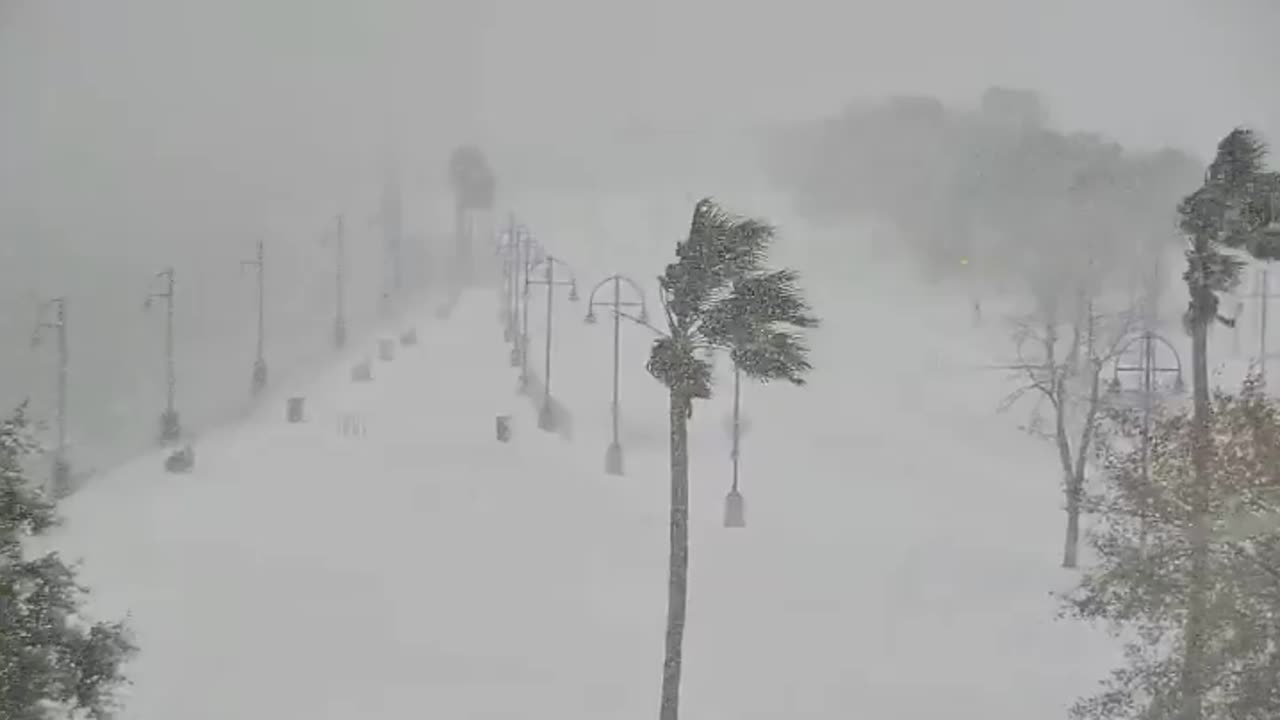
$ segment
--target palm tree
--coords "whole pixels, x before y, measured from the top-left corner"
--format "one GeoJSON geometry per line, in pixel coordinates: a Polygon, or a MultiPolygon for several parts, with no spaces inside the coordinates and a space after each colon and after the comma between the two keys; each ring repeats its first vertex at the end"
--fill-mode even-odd
{"type": "Polygon", "coordinates": [[[660,714],[660,720],[677,720],[687,596],[689,481],[688,424],[694,399],[708,399],[712,393],[712,353],[725,350],[742,375],[764,382],[778,379],[802,386],[810,369],[808,345],[796,330],[818,326],[797,284],[798,274],[791,270],[770,270],[764,266],[776,229],[763,221],[732,216],[709,198],[696,203],[688,237],[676,246],[677,261],[668,265],[658,282],[668,330],[653,344],[646,369],[669,389],[671,494],[668,607],[660,714]]]}
{"type": "Polygon", "coordinates": [[[1188,597],[1184,628],[1180,720],[1200,720],[1203,714],[1204,667],[1210,572],[1208,515],[1213,491],[1212,465],[1211,406],[1208,372],[1208,331],[1214,322],[1235,323],[1219,314],[1219,294],[1236,288],[1245,261],[1232,251],[1242,251],[1256,259],[1271,260],[1280,257],[1280,239],[1274,230],[1274,202],[1278,186],[1276,174],[1264,171],[1267,146],[1252,130],[1237,127],[1218,144],[1216,156],[1206,172],[1203,185],[1179,204],[1180,228],[1188,238],[1186,281],[1191,299],[1183,321],[1192,339],[1193,419],[1196,443],[1192,456],[1195,483],[1192,498],[1193,525],[1190,530],[1191,564],[1187,587],[1188,597]]]}

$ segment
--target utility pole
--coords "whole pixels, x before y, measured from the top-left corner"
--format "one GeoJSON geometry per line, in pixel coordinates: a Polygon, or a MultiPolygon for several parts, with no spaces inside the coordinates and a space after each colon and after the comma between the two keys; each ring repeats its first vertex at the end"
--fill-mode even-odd
{"type": "Polygon", "coordinates": [[[67,457],[67,406],[69,358],[67,330],[66,301],[64,297],[57,297],[50,300],[42,306],[32,338],[33,347],[39,344],[43,329],[53,329],[56,333],[57,355],[58,361],[55,402],[56,442],[49,492],[54,497],[64,497],[70,490],[70,466],[67,457]],[[47,319],[48,309],[53,309],[53,320],[47,319]]]}
{"type": "Polygon", "coordinates": [[[343,214],[339,214],[336,219],[335,256],[335,315],[333,333],[333,341],[336,348],[341,349],[345,347],[347,336],[347,327],[345,303],[346,273],[345,232],[345,222],[343,214]]]}
{"type": "Polygon", "coordinates": [[[256,351],[251,380],[251,394],[257,396],[265,389],[268,379],[268,370],[264,355],[265,333],[265,269],[264,242],[260,239],[257,243],[256,257],[252,260],[242,261],[241,268],[251,267],[256,269],[257,283],[257,324],[256,351]]]}
{"type": "MultiPolygon", "coordinates": [[[[553,335],[552,330],[553,321],[555,288],[559,286],[569,286],[569,301],[576,301],[578,297],[572,271],[566,264],[548,254],[543,261],[545,279],[539,280],[526,279],[526,288],[532,284],[546,285],[545,351],[544,356],[544,398],[538,417],[538,427],[545,431],[553,431],[555,427],[555,418],[551,403],[551,368],[553,335]],[[569,280],[556,280],[554,270],[557,265],[562,267],[571,275],[569,280]]],[[[528,310],[526,301],[526,323],[528,310]]]]}
{"type": "Polygon", "coordinates": [[[174,442],[181,437],[182,431],[179,413],[176,408],[176,371],[174,353],[174,319],[175,273],[171,266],[154,275],[163,282],[164,290],[149,292],[144,302],[144,307],[149,308],[153,300],[164,300],[166,313],[164,349],[166,372],[166,405],[161,417],[160,443],[165,444],[174,442]]]}
{"type": "Polygon", "coordinates": [[[620,321],[625,317],[642,325],[648,325],[648,317],[644,294],[639,284],[630,278],[619,274],[615,274],[599,282],[589,294],[586,322],[592,324],[596,322],[595,307],[602,306],[610,308],[613,316],[612,394],[611,407],[611,442],[606,451],[605,472],[612,475],[623,475],[623,453],[619,436],[620,406],[619,396],[620,376],[620,321]],[[598,301],[595,296],[605,286],[611,284],[613,292],[611,301],[598,301]],[[625,282],[638,299],[627,301],[622,300],[622,286],[625,282]],[[638,316],[627,315],[623,308],[639,308],[638,316]]]}

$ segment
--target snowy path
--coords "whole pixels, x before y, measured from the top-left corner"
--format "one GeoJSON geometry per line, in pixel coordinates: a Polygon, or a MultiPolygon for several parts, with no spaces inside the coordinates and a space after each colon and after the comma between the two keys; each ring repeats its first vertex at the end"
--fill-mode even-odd
{"type": "MultiPolygon", "coordinates": [[[[195,475],[164,476],[148,460],[72,498],[63,547],[88,559],[87,576],[105,613],[133,612],[144,651],[132,670],[138,684],[126,718],[144,720],[248,718],[645,718],[655,713],[665,596],[667,470],[664,392],[642,370],[649,337],[629,327],[624,337],[623,398],[627,475],[616,479],[601,472],[608,431],[608,327],[582,325],[585,306],[557,302],[554,393],[576,416],[571,440],[537,431],[532,404],[513,393],[515,383],[490,290],[465,297],[449,320],[422,319],[419,345],[376,367],[374,384],[351,385],[343,367],[308,392],[311,422],[285,426],[279,401],[245,427],[204,438],[195,475]],[[365,438],[339,437],[334,420],[342,412],[358,413],[369,429],[365,438]],[[493,441],[494,415],[513,413],[516,439],[507,446],[493,441]]],[[[1072,576],[1057,567],[1062,523],[1051,451],[1014,430],[1017,419],[994,413],[1005,379],[977,368],[994,356],[968,324],[967,306],[931,302],[876,271],[855,268],[814,280],[814,301],[828,323],[813,337],[817,369],[807,390],[747,385],[744,406],[751,424],[742,459],[749,527],[721,528],[722,501],[728,486],[727,385],[693,419],[692,570],[686,657],[685,714],[697,720],[980,717],[998,720],[1063,717],[1066,706],[1104,675],[1115,655],[1111,643],[1077,624],[1056,621],[1052,590],[1068,586],[1072,576]]],[[[635,243],[561,234],[550,218],[537,231],[580,272],[582,290],[613,270],[651,276],[667,258],[635,243]]],[[[533,349],[540,360],[540,303],[534,302],[533,349]]]]}
{"type": "MultiPolygon", "coordinates": [[[[971,329],[967,302],[926,290],[852,252],[850,265],[824,267],[792,255],[806,273],[824,327],[812,336],[816,369],[808,388],[744,386],[744,411],[751,426],[744,440],[742,476],[749,526],[739,531],[721,528],[721,512],[730,477],[726,425],[732,390],[725,372],[716,398],[697,406],[693,422],[692,563],[685,699],[697,718],[982,717],[997,720],[1064,717],[1067,706],[1103,678],[1117,657],[1112,643],[1090,628],[1055,618],[1059,606],[1050,593],[1068,587],[1075,576],[1060,569],[1062,517],[1052,449],[1015,430],[1024,414],[997,415],[996,406],[1010,387],[1006,373],[980,369],[1008,355],[999,317],[971,329]]],[[[580,270],[583,287],[615,270],[650,279],[668,262],[675,242],[654,242],[646,227],[628,232],[623,218],[644,216],[645,200],[615,199],[613,234],[586,232],[572,210],[559,225],[554,212],[545,209],[534,231],[580,270]]],[[[666,498],[663,393],[642,370],[650,336],[624,328],[624,425],[638,434],[627,442],[628,476],[618,489],[659,523],[666,498]]],[[[581,325],[582,309],[563,304],[557,323],[559,375],[590,381],[561,390],[560,396],[578,416],[593,411],[601,419],[573,438],[583,467],[599,467],[606,438],[608,329],[581,325]]]]}
{"type": "Polygon", "coordinates": [[[99,588],[94,606],[106,612],[132,611],[143,651],[132,672],[137,682],[126,717],[140,720],[258,718],[550,717],[572,709],[596,718],[645,703],[657,664],[663,592],[661,528],[640,523],[594,482],[557,461],[558,450],[532,429],[532,417],[517,417],[515,442],[504,446],[493,441],[494,415],[522,405],[511,395],[510,374],[487,296],[467,298],[446,326],[422,326],[423,344],[376,368],[373,385],[348,385],[339,377],[309,397],[311,420],[300,426],[268,421],[209,440],[200,450],[198,471],[187,477],[137,471],[115,483],[108,479],[68,503],[69,525],[60,543],[72,556],[87,555],[86,580],[99,588]],[[359,412],[368,426],[365,438],[338,437],[333,419],[335,412],[359,412]],[[625,611],[634,606],[654,608],[648,615],[625,611]]]}

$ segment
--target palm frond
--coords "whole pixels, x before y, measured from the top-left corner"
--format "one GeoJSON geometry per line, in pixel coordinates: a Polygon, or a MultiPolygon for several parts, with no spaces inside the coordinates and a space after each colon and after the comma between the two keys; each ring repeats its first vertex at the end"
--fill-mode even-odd
{"type": "Polygon", "coordinates": [[[763,382],[781,380],[800,386],[806,383],[805,376],[812,368],[809,358],[809,348],[802,335],[782,330],[770,330],[762,333],[751,341],[733,346],[730,355],[737,368],[750,378],[763,382]]]}
{"type": "Polygon", "coordinates": [[[794,270],[783,269],[749,275],[734,282],[729,292],[710,307],[701,326],[701,332],[711,343],[727,347],[739,342],[741,338],[755,337],[777,325],[783,325],[802,330],[818,326],[818,319],[814,316],[799,287],[798,274],[794,270]]]}
{"type": "Polygon", "coordinates": [[[710,364],[705,358],[700,357],[695,346],[678,338],[663,337],[654,342],[646,368],[651,375],[669,389],[688,399],[705,399],[710,397],[712,384],[712,369],[710,364]]]}
{"type": "Polygon", "coordinates": [[[679,324],[686,329],[691,325],[691,317],[702,312],[710,302],[736,279],[759,270],[766,258],[776,230],[770,225],[760,220],[738,217],[729,213],[708,197],[696,203],[688,237],[676,246],[677,262],[668,265],[661,281],[662,287],[672,295],[671,309],[679,324]]]}

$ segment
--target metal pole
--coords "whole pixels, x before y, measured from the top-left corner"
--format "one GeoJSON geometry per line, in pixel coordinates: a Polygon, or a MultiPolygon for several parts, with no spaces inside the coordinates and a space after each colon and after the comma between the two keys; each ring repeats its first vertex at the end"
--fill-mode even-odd
{"type": "Polygon", "coordinates": [[[175,411],[176,381],[176,371],[174,355],[174,293],[175,283],[174,270],[170,268],[165,271],[167,276],[167,290],[165,295],[166,305],[166,321],[165,344],[167,393],[166,404],[166,410],[171,416],[175,411]]]}
{"type": "Polygon", "coordinates": [[[68,383],[69,351],[67,336],[66,302],[60,297],[57,301],[57,330],[59,361],[57,388],[57,406],[58,460],[64,459],[67,440],[67,405],[68,383]]]}
{"type": "Polygon", "coordinates": [[[739,484],[740,425],[740,371],[735,363],[734,372],[733,426],[732,441],[732,492],[737,493],[739,484]]]}
{"type": "Polygon", "coordinates": [[[334,335],[335,345],[340,348],[345,345],[346,337],[345,294],[345,223],[343,214],[339,214],[337,218],[335,249],[335,303],[336,301],[334,335]]]}
{"type": "Polygon", "coordinates": [[[551,373],[553,305],[555,285],[554,280],[554,259],[549,255],[546,261],[547,265],[545,281],[547,285],[546,306],[544,373],[544,407],[550,408],[551,394],[551,373]]]}
{"type": "Polygon", "coordinates": [[[257,345],[256,358],[260,364],[264,362],[265,323],[265,283],[264,242],[260,239],[257,244],[257,257],[256,262],[258,275],[257,280],[257,345]]]}
{"type": "Polygon", "coordinates": [[[1266,269],[1261,269],[1259,278],[1260,284],[1260,348],[1259,369],[1260,379],[1265,385],[1268,360],[1267,338],[1268,320],[1269,290],[1268,273],[1266,269]]]}
{"type": "Polygon", "coordinates": [[[519,273],[518,264],[521,258],[521,247],[522,241],[518,234],[518,231],[513,213],[509,217],[509,246],[506,259],[507,275],[507,328],[514,342],[518,341],[515,337],[517,325],[518,311],[518,285],[519,273]]]}
{"type": "Polygon", "coordinates": [[[620,288],[621,278],[615,275],[613,279],[613,342],[612,375],[612,400],[611,407],[612,439],[613,445],[619,445],[619,414],[620,410],[619,399],[620,340],[621,302],[620,288]]]}
{"type": "Polygon", "coordinates": [[[523,300],[522,304],[523,310],[520,334],[518,340],[521,366],[520,379],[519,379],[521,391],[528,387],[528,336],[529,314],[529,275],[531,270],[532,242],[525,247],[522,264],[523,270],[522,296],[523,300]]]}

